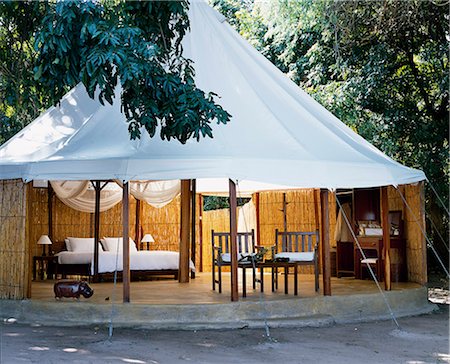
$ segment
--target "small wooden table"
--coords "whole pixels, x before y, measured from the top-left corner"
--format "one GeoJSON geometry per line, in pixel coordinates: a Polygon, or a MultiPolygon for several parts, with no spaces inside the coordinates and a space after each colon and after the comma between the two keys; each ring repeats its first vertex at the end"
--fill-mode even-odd
{"type": "Polygon", "coordinates": [[[36,280],[37,273],[37,269],[36,267],[38,262],[39,267],[38,268],[40,276],[40,279],[43,280],[44,278],[44,271],[46,270],[48,275],[49,262],[56,262],[56,257],[52,255],[53,256],[33,256],[33,280],[36,280]]]}
{"type": "MultiPolygon", "coordinates": [[[[284,278],[284,290],[285,294],[288,294],[288,278],[289,268],[294,268],[294,295],[298,295],[298,265],[301,263],[292,261],[286,262],[272,261],[256,262],[255,264],[255,268],[260,270],[260,280],[259,278],[260,288],[261,292],[264,292],[264,268],[271,268],[271,274],[272,292],[275,292],[278,287],[278,268],[284,268],[285,277],[284,278]]],[[[246,262],[244,263],[239,263],[237,267],[242,268],[243,279],[242,277],[243,291],[243,297],[246,297],[246,269],[253,269],[253,264],[250,262],[246,262]]]]}

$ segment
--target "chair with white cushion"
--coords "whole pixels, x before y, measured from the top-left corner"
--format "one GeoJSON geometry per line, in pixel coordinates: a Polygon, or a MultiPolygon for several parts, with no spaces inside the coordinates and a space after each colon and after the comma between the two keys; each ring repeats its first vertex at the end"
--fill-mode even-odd
{"type": "Polygon", "coordinates": [[[319,291],[319,280],[318,257],[319,231],[309,232],[286,232],[275,229],[275,244],[272,249],[273,259],[287,258],[292,262],[296,262],[300,265],[314,265],[315,281],[315,291],[319,291]]]}
{"type": "MultiPolygon", "coordinates": [[[[211,233],[212,239],[212,287],[215,291],[217,283],[219,287],[219,293],[222,293],[222,267],[227,266],[231,266],[231,240],[229,232],[215,232],[213,229],[211,233]],[[218,279],[215,277],[216,267],[218,272],[218,279]]],[[[256,254],[255,235],[253,228],[250,232],[237,232],[237,242],[238,260],[241,260],[245,257],[256,254]]],[[[253,287],[255,290],[256,284],[256,270],[253,268],[253,287]]]]}

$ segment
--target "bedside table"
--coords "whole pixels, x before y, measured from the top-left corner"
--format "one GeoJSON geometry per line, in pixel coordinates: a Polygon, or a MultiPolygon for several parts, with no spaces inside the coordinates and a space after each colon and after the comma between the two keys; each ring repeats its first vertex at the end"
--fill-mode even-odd
{"type": "Polygon", "coordinates": [[[38,271],[39,271],[40,279],[43,280],[44,278],[44,271],[47,272],[47,279],[48,277],[48,273],[49,265],[51,262],[56,263],[56,261],[57,257],[53,256],[33,256],[33,280],[36,280],[37,272],[38,271]]]}

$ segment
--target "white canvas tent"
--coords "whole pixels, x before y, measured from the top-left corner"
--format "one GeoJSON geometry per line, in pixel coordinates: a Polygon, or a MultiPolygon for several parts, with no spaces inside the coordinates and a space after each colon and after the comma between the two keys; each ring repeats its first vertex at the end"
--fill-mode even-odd
{"type": "MultiPolygon", "coordinates": [[[[213,125],[213,139],[206,138],[199,142],[192,140],[183,145],[175,141],[167,142],[156,137],[151,140],[144,130],[140,140],[130,141],[127,124],[119,103],[120,87],[116,92],[116,103],[103,106],[97,101],[90,99],[82,85],[78,85],[63,98],[58,106],[49,109],[0,148],[0,180],[21,178],[25,181],[38,180],[118,180],[122,181],[192,179],[197,179],[197,192],[225,192],[230,186],[230,202],[235,203],[235,185],[227,180],[238,181],[238,192],[293,188],[321,188],[328,189],[374,187],[413,183],[426,179],[424,172],[406,167],[394,161],[359,136],[298,87],[245,41],[225,22],[223,17],[205,3],[192,1],[189,13],[191,29],[184,39],[185,56],[194,61],[197,86],[207,92],[212,91],[221,96],[219,103],[233,116],[229,125],[213,125]]],[[[187,278],[189,263],[188,251],[189,227],[182,221],[189,221],[189,211],[181,209],[180,273],[187,278]]],[[[231,221],[230,226],[232,262],[232,300],[237,300],[237,262],[236,245],[237,225],[235,209],[231,207],[231,221]]],[[[129,284],[128,245],[124,243],[124,301],[129,301],[129,284]]],[[[128,184],[125,185],[123,209],[123,241],[128,242],[128,184]]],[[[189,205],[189,185],[182,184],[182,205],[189,205]]],[[[327,203],[322,203],[323,226],[328,226],[327,203]]],[[[322,255],[329,256],[327,237],[322,239],[322,255]]],[[[326,190],[320,201],[329,201],[326,190]]],[[[98,237],[98,213],[96,213],[96,236],[98,237]]],[[[324,281],[330,284],[329,268],[324,281]]]]}
{"type": "Polygon", "coordinates": [[[157,137],[150,139],[144,130],[140,140],[130,141],[125,119],[120,109],[118,88],[115,105],[103,105],[89,98],[83,86],[79,85],[68,93],[57,107],[52,107],[0,148],[0,179],[22,178],[26,181],[37,179],[60,180],[118,179],[126,181],[135,180],[199,179],[198,191],[214,191],[227,190],[229,185],[217,183],[219,178],[239,180],[240,190],[264,190],[282,186],[289,187],[343,188],[406,184],[426,179],[423,172],[405,167],[389,158],[355,133],[299,88],[236,33],[219,14],[203,2],[192,2],[190,12],[191,31],[184,40],[185,55],[195,61],[197,85],[206,92],[213,91],[220,95],[219,103],[233,116],[229,125],[213,125],[214,139],[192,140],[183,145],[175,141],[162,141],[157,137]]]}

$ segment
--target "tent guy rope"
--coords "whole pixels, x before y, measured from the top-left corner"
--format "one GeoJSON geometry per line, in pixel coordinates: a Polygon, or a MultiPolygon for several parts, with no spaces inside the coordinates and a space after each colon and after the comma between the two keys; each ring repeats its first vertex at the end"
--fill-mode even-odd
{"type": "MultiPolygon", "coordinates": [[[[386,296],[383,291],[370,264],[366,263],[369,271],[372,277],[376,284],[378,289],[381,294],[386,305],[389,311],[392,321],[394,322],[398,329],[401,329],[399,324],[388,301],[386,296]]],[[[367,258],[354,232],[347,216],[339,200],[336,197],[336,201],[341,211],[345,221],[360,252],[364,260],[367,258]]]]}

